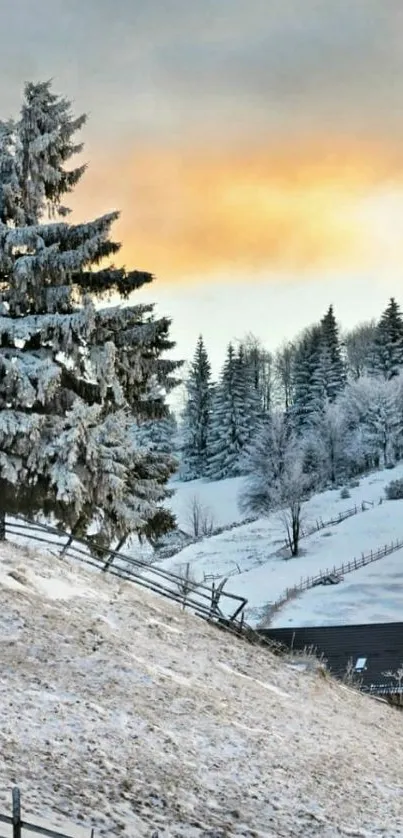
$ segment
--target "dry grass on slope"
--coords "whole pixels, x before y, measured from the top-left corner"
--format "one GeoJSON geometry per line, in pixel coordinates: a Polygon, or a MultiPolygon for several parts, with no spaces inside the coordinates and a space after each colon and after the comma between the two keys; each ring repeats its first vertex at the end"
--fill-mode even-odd
{"type": "Polygon", "coordinates": [[[16,781],[22,788],[25,814],[42,815],[57,824],[59,816],[94,826],[106,835],[151,836],[155,829],[160,835],[214,838],[221,836],[386,836],[394,838],[403,831],[403,771],[401,714],[314,673],[299,672],[267,651],[232,638],[149,593],[45,555],[28,555],[8,545],[0,547],[0,779],[0,809],[9,808],[8,787],[16,781]]]}

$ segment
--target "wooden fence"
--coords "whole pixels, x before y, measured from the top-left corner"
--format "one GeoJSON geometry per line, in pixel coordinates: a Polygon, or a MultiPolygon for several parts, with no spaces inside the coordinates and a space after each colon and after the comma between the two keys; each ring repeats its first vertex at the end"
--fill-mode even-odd
{"type": "MultiPolygon", "coordinates": [[[[323,521],[323,518],[316,519],[315,523],[305,529],[301,528],[299,539],[304,539],[317,532],[332,526],[338,525],[349,518],[367,510],[371,506],[373,506],[373,502],[367,501],[362,501],[360,505],[357,505],[341,512],[336,517],[323,521]]],[[[284,546],[289,546],[287,540],[284,541],[284,546]]]]}
{"type": "Polygon", "coordinates": [[[212,527],[210,531],[201,534],[197,536],[193,536],[188,533],[184,532],[185,539],[182,544],[178,544],[174,546],[162,545],[156,548],[156,554],[161,558],[170,558],[177,555],[189,546],[189,545],[199,543],[206,539],[214,537],[236,529],[241,528],[257,521],[259,516],[249,516],[239,521],[228,524],[215,527],[212,527]]]}
{"type": "Polygon", "coordinates": [[[403,539],[400,539],[366,554],[362,553],[359,559],[355,558],[338,566],[334,565],[332,568],[321,571],[317,575],[301,579],[300,583],[294,586],[285,589],[284,593],[276,600],[272,604],[271,608],[274,612],[291,599],[303,591],[313,588],[322,583],[327,577],[332,576],[341,577],[347,574],[372,563],[398,550],[403,548],[403,539]]]}
{"type": "MultiPolygon", "coordinates": [[[[12,832],[13,838],[22,838],[22,832],[31,832],[49,838],[72,838],[62,832],[34,824],[22,818],[21,809],[21,796],[19,787],[12,788],[12,812],[11,816],[0,814],[0,823],[6,824],[12,827],[12,832]]],[[[94,838],[94,830],[92,829],[90,833],[91,838],[94,838]]]]}
{"type": "Polygon", "coordinates": [[[97,555],[90,551],[94,548],[87,540],[75,538],[73,542],[70,535],[54,527],[20,518],[10,518],[6,517],[6,535],[17,537],[44,544],[48,548],[56,548],[58,554],[83,562],[97,569],[138,585],[178,603],[184,608],[188,608],[199,616],[212,620],[223,619],[235,624],[242,614],[247,603],[247,599],[224,590],[226,578],[217,585],[213,582],[211,586],[191,580],[189,576],[171,572],[123,553],[105,548],[97,547],[97,555]],[[222,608],[222,603],[225,603],[225,614],[222,608]]]}

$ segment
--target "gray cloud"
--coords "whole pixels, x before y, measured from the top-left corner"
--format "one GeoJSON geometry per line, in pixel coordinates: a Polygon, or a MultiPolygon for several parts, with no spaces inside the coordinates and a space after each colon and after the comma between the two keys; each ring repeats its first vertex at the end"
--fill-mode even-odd
{"type": "Polygon", "coordinates": [[[0,38],[0,111],[15,110],[22,84],[26,78],[54,77],[57,87],[76,100],[78,109],[90,110],[94,135],[104,130],[106,137],[120,131],[134,137],[162,132],[175,137],[194,129],[221,131],[229,122],[233,131],[279,130],[321,125],[347,132],[403,132],[401,105],[403,90],[403,54],[401,47],[403,12],[396,0],[240,0],[68,0],[12,0],[3,16],[0,38]]]}

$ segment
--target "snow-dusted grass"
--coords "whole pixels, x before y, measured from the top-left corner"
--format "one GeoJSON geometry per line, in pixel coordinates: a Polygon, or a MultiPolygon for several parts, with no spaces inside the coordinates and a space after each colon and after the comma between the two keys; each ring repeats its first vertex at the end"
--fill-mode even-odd
{"type": "Polygon", "coordinates": [[[190,533],[191,502],[194,497],[198,498],[202,507],[208,509],[213,518],[215,527],[225,526],[242,519],[238,506],[238,498],[243,478],[230,478],[224,481],[193,480],[185,483],[177,481],[172,481],[172,487],[176,493],[168,503],[176,516],[178,527],[190,533]]]}
{"type": "MultiPolygon", "coordinates": [[[[320,531],[301,541],[301,556],[295,559],[284,560],[278,553],[284,542],[284,530],[281,516],[277,514],[189,546],[178,555],[164,561],[163,566],[168,569],[189,563],[195,577],[200,580],[212,574],[218,578],[230,575],[226,589],[248,598],[248,619],[253,623],[259,622],[267,604],[278,598],[286,588],[298,583],[301,579],[341,564],[403,536],[403,501],[386,501],[384,488],[392,480],[403,477],[403,463],[394,468],[376,472],[360,480],[359,486],[349,489],[351,498],[341,499],[340,488],[313,496],[304,507],[303,526],[308,527],[316,521],[331,519],[350,507],[372,504],[368,509],[334,526],[320,531]]],[[[379,618],[392,620],[401,618],[401,597],[396,572],[400,562],[403,570],[403,551],[345,577],[344,582],[326,589],[321,587],[294,600],[276,615],[272,625],[351,622],[374,622],[379,618]],[[359,579],[366,580],[366,591],[361,607],[359,579]],[[314,609],[311,615],[309,602],[314,609]]],[[[242,477],[216,483],[196,481],[186,484],[178,484],[177,508],[186,509],[187,499],[202,487],[204,504],[210,507],[209,488],[216,508],[222,507],[225,521],[242,519],[236,504],[242,486],[242,477]]]]}
{"type": "Polygon", "coordinates": [[[16,547],[0,544],[0,738],[0,810],[9,812],[9,788],[17,781],[22,791],[26,819],[40,816],[56,827],[71,820],[84,827],[96,826],[96,834],[150,837],[154,830],[168,838],[213,838],[267,838],[278,836],[337,838],[348,836],[395,838],[403,829],[403,767],[400,744],[401,716],[395,711],[316,674],[300,668],[205,624],[168,602],[130,585],[34,550],[31,555],[16,547]]]}

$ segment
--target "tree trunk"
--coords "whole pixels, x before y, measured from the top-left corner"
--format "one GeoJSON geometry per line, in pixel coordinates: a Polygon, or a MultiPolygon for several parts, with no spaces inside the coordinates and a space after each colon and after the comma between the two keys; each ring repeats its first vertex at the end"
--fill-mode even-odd
{"type": "Polygon", "coordinates": [[[299,547],[300,525],[300,508],[298,504],[297,508],[292,509],[292,553],[293,557],[297,557],[299,553],[299,547]]]}
{"type": "Polygon", "coordinates": [[[5,541],[6,539],[6,517],[4,512],[0,510],[0,541],[5,541]]]}
{"type": "Polygon", "coordinates": [[[62,558],[66,554],[73,541],[79,530],[82,522],[82,518],[79,518],[76,523],[73,527],[66,543],[62,548],[60,555],[62,558]]]}
{"type": "Polygon", "coordinates": [[[116,557],[116,553],[118,553],[123,546],[128,536],[127,534],[122,536],[118,543],[114,549],[109,555],[102,569],[105,573],[113,563],[116,557]]]}

